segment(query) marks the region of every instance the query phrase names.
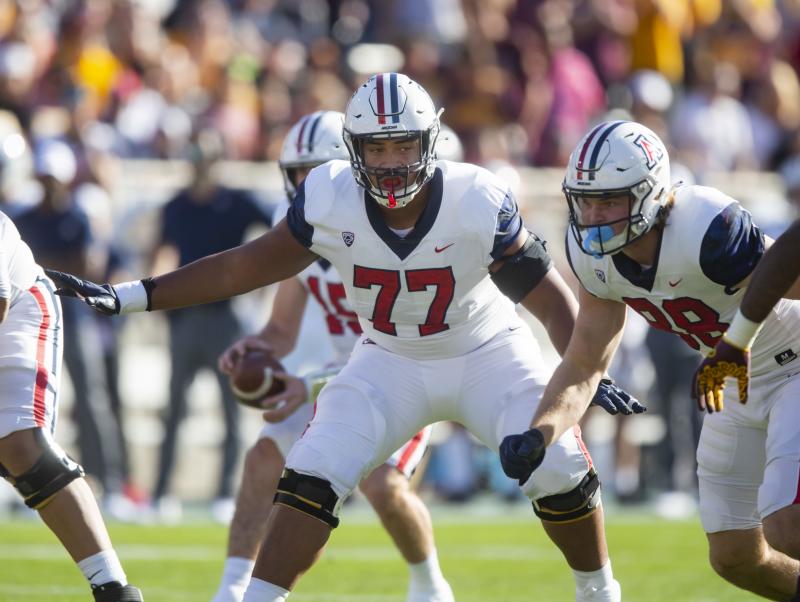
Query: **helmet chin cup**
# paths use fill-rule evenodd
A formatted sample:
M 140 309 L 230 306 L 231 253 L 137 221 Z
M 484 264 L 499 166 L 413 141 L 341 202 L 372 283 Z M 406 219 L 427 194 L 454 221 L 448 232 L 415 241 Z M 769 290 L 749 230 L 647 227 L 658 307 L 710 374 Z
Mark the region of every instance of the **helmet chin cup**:
M 582 247 L 585 252 L 597 258 L 603 257 L 602 251 L 604 244 L 610 241 L 614 236 L 614 231 L 610 226 L 606 225 L 590 227 L 587 235 L 583 240 Z

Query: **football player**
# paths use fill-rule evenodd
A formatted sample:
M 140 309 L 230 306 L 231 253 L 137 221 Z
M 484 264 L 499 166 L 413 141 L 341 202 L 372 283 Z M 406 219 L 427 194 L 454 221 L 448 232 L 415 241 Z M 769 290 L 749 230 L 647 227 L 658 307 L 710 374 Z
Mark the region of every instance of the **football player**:
M 669 157 L 661 140 L 649 129 L 635 122 L 617 121 L 600 124 L 585 135 L 571 155 L 563 186 L 569 209 L 568 257 L 581 285 L 580 308 L 573 338 L 541 401 L 529 431 L 503 440 L 501 454 L 507 474 L 526 479 L 551 452 L 544 447 L 568 432 L 586 408 L 585 393 L 593 389 L 614 354 L 624 326 L 626 305 L 640 313 L 651 326 L 673 333 L 701 355 L 711 352 L 729 327 L 756 266 L 769 243 L 739 203 L 718 190 L 701 186 L 670 187 Z M 800 462 L 800 371 L 796 353 L 800 345 L 800 302 L 800 283 L 794 281 L 771 312 L 746 314 L 754 320 L 766 315 L 763 328 L 752 347 L 752 393 L 747 404 L 736 403 L 740 392 L 735 385 L 725 388 L 725 410 L 719 397 L 707 394 L 699 397 L 706 414 L 697 451 L 701 522 L 709 540 L 711 567 L 732 584 L 773 600 L 800 600 L 797 581 L 800 570 L 800 506 L 798 466 Z
M 537 342 L 514 308 L 518 301 L 544 324 L 557 351 L 566 351 L 578 306 L 539 238 L 526 231 L 509 185 L 484 169 L 470 164 L 435 160 L 440 115 L 424 88 L 401 73 L 380 73 L 360 85 L 347 105 L 343 135 L 350 161 L 332 161 L 312 170 L 299 188 L 284 221 L 251 243 L 198 261 L 161 276 L 115 285 L 99 285 L 54 272 L 63 293 L 79 296 L 90 306 L 109 314 L 168 309 L 226 298 L 294 276 L 320 257 L 330 261 L 342 279 L 351 308 L 357 314 L 363 334 L 344 368 L 321 390 L 312 422 L 288 454 L 266 530 L 244 601 L 285 601 L 300 577 L 315 563 L 338 520 L 341 504 L 358 483 L 425 425 L 446 419 L 460 422 L 493 450 L 504 437 L 529 425 L 548 378 Z M 552 446 L 540 469 L 519 483 L 549 535 L 574 571 L 576 601 L 619 601 L 622 596 L 608 557 L 598 477 L 575 423 Z
M 329 367 L 304 379 L 279 375 L 286 383 L 286 392 L 263 401 L 264 407 L 277 406 L 265 412 L 265 424 L 256 443 L 247 453 L 243 477 L 229 534 L 227 557 L 221 584 L 212 602 L 241 602 L 265 531 L 273 497 L 290 448 L 300 437 L 313 416 L 313 394 L 309 400 L 309 392 L 321 387 L 329 374 L 335 374 L 346 361 L 361 333 L 358 317 L 349 307 L 341 279 L 329 262 L 320 258 L 296 276 L 280 283 L 269 321 L 257 335 L 242 338 L 229 347 L 220 358 L 219 369 L 230 375 L 239 357 L 248 350 L 259 349 L 282 357 L 293 351 L 308 301 L 312 297 L 322 310 L 336 357 Z M 372 505 L 409 566 L 410 572 L 408 602 L 452 602 L 453 594 L 439 567 L 429 513 L 423 502 L 410 488 L 409 480 L 425 452 L 431 429 L 429 425 L 415 435 L 360 483 L 360 488 Z M 292 127 L 283 143 L 279 164 L 289 201 L 294 198 L 297 188 L 312 168 L 334 159 L 345 160 L 349 158 L 342 139 L 343 113 L 331 111 L 319 111 L 303 117 Z
M 0 212 L 0 474 L 17 489 L 27 506 L 36 510 L 45 523 L 61 542 L 90 584 L 94 599 L 99 602 L 139 602 L 143 599 L 140 591 L 130 584 L 113 547 L 97 504 L 85 479 L 83 469 L 68 456 L 54 440 L 63 350 L 61 307 L 52 282 L 39 266 L 11 220 Z

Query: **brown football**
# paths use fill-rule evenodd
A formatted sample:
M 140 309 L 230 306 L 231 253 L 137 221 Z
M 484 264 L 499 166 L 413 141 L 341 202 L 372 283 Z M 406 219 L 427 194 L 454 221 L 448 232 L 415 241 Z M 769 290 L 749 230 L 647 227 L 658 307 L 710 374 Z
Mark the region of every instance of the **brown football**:
M 249 406 L 262 409 L 260 402 L 267 397 L 281 393 L 285 388 L 283 381 L 273 378 L 274 372 L 285 372 L 284 368 L 278 360 L 266 352 L 255 350 L 250 350 L 240 357 L 229 377 L 231 389 L 238 400 L 242 403 Z

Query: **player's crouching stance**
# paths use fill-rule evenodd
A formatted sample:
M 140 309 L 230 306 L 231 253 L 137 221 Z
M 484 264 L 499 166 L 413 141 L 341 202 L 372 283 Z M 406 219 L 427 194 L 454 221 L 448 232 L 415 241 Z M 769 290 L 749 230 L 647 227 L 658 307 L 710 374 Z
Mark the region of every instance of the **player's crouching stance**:
M 512 301 L 519 301 L 544 324 L 557 350 L 565 351 L 574 324 L 575 298 L 555 269 L 540 240 L 526 231 L 509 187 L 483 168 L 434 159 L 439 126 L 438 113 L 426 91 L 402 74 L 386 73 L 372 77 L 353 95 L 346 112 L 344 135 L 351 161 L 332 161 L 313 170 L 299 189 L 285 220 L 252 243 L 199 261 L 159 277 L 117 286 L 100 286 L 56 273 L 60 286 L 80 296 L 93 307 L 109 313 L 171 308 L 223 299 L 294 275 L 320 256 L 331 262 L 342 278 L 351 307 L 358 315 L 364 334 L 343 370 L 322 389 L 313 421 L 289 454 L 263 542 L 244 601 L 285 601 L 300 577 L 316 562 L 338 520 L 341 504 L 364 476 L 425 425 L 442 420 L 459 421 L 488 446 L 497 449 L 504 436 L 526 430 L 548 378 L 535 338 L 517 315 Z M 538 470 L 520 485 L 574 573 L 577 601 L 618 601 L 622 597 L 608 558 L 597 477 L 576 427 L 565 432 L 551 447 Z
M 547 387 L 529 431 L 506 438 L 500 449 L 508 474 L 527 475 L 545 465 L 552 448 L 544 447 L 570 428 L 586 409 L 585 392 L 593 388 L 612 358 L 624 328 L 626 304 L 639 313 L 654 327 L 672 332 L 699 353 L 709 353 L 724 336 L 743 351 L 749 348 L 748 338 L 728 330 L 767 242 L 747 211 L 719 190 L 701 186 L 671 187 L 668 152 L 657 135 L 639 123 L 619 121 L 600 124 L 586 135 L 572 153 L 564 182 L 572 232 L 567 249 L 572 267 L 581 284 L 579 314 L 569 348 Z M 775 295 L 785 297 L 771 311 L 765 310 L 763 329 L 752 345 L 752 392 L 747 402 L 747 379 L 738 386 L 726 386 L 724 411 L 721 390 L 701 382 L 700 409 L 707 410 L 697 451 L 701 523 L 707 534 L 711 567 L 730 583 L 772 600 L 800 601 L 800 531 L 798 398 L 800 383 L 796 352 L 800 346 L 800 302 L 800 282 Z
M 99 602 L 141 602 L 142 596 L 138 589 L 130 585 L 111 543 L 99 509 L 88 485 L 83 478 L 83 468 L 68 457 L 52 438 L 55 425 L 62 356 L 61 308 L 52 283 L 45 275 L 9 218 L 0 212 L 0 475 L 15 487 L 28 506 L 36 510 L 47 525 L 59 539 L 90 583 L 95 600 Z
M 249 349 L 263 350 L 280 359 L 292 351 L 298 338 L 304 314 L 311 298 L 325 314 L 326 332 L 313 332 L 314 339 L 319 345 L 327 336 L 335 353 L 327 367 L 302 379 L 285 375 L 286 390 L 276 397 L 262 400 L 264 405 L 283 402 L 264 413 L 265 424 L 255 445 L 248 450 L 228 541 L 228 552 L 221 582 L 212 602 L 241 602 L 255 562 L 287 455 L 292 446 L 302 435 L 312 418 L 318 392 L 346 361 L 361 335 L 361 327 L 345 296 L 345 288 L 336 270 L 326 260 L 318 259 L 296 276 L 280 283 L 268 322 L 259 334 L 237 340 L 220 358 L 220 371 L 231 374 L 239 358 Z M 427 426 L 396 450 L 386 462 L 367 475 L 359 486 L 408 565 L 409 579 L 406 602 L 454 602 L 453 593 L 439 566 L 430 513 L 410 484 L 410 479 L 425 453 L 432 428 Z M 284 142 L 279 163 L 284 179 L 288 202 L 276 211 L 285 213 L 299 186 L 311 169 L 333 159 L 348 160 L 348 154 L 342 139 L 343 113 L 331 111 L 321 111 L 303 117 L 290 130 Z M 458 142 L 452 132 L 451 140 Z

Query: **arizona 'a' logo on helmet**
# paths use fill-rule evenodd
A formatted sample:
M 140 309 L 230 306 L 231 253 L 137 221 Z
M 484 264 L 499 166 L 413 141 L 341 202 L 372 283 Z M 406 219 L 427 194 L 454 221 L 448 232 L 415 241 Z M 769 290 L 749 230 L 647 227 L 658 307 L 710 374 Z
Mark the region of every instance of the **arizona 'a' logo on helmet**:
M 436 156 L 435 147 L 440 128 L 439 115 L 430 96 L 419 84 L 401 73 L 381 73 L 372 77 L 356 90 L 345 110 L 344 141 L 348 151 L 355 180 L 380 204 L 390 208 L 403 207 L 409 203 L 434 173 Z M 419 139 L 419 157 L 409 165 L 390 169 L 367 167 L 364 152 L 364 144 L 369 141 Z M 386 189 L 380 182 L 396 179 L 405 183 L 395 189 Z
M 568 202 L 570 213 L 570 228 L 581 249 L 587 254 L 599 256 L 615 253 L 647 232 L 655 224 L 668 195 L 670 184 L 669 158 L 664 144 L 654 132 L 639 123 L 627 121 L 613 121 L 599 124 L 586 134 L 571 154 L 562 188 Z M 580 208 L 582 200 L 624 197 L 629 203 L 628 215 L 619 220 L 602 224 L 582 224 Z

